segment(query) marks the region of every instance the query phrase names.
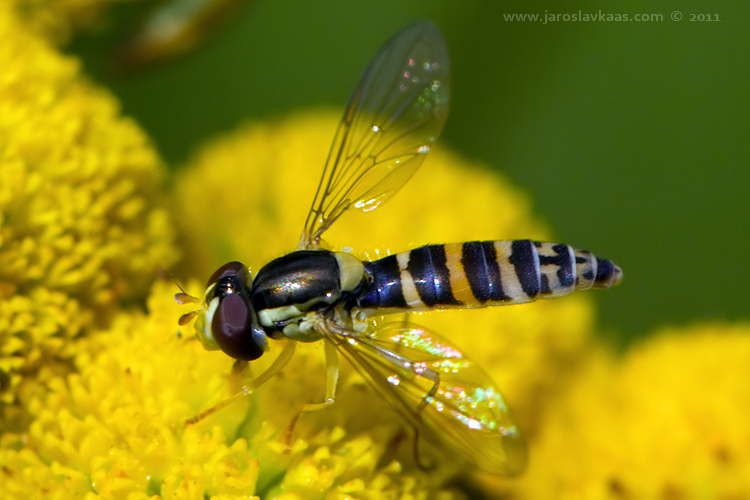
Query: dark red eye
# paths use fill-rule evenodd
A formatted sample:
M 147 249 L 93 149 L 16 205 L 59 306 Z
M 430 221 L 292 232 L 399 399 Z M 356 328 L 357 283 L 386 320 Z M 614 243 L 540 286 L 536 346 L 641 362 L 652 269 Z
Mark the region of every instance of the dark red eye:
M 247 283 L 248 272 L 245 266 L 238 262 L 231 262 L 221 267 L 209 278 L 208 286 L 215 284 L 213 291 L 213 297 L 206 297 L 209 302 L 214 298 L 219 298 L 219 303 L 214 313 L 211 325 L 212 336 L 223 352 L 236 359 L 243 360 L 255 360 L 263 354 L 266 343 L 266 336 L 262 329 L 257 324 L 254 311 L 249 296 L 249 289 Z
M 233 358 L 243 360 L 255 360 L 263 354 L 263 346 L 257 342 L 264 339 L 265 335 L 259 339 L 255 333 L 254 315 L 250 305 L 247 300 L 246 294 L 236 293 L 229 293 L 221 299 L 214 315 L 211 327 L 213 336 L 222 351 Z

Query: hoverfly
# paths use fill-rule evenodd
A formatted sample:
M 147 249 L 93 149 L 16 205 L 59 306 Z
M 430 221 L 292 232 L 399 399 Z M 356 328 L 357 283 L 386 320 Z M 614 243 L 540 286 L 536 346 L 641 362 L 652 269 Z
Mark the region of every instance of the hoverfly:
M 520 303 L 568 294 L 577 289 L 607 288 L 619 282 L 623 273 L 612 262 L 566 245 L 531 241 L 478 241 L 423 246 L 372 261 L 361 261 L 350 254 L 321 248 L 321 236 L 349 210 L 373 211 L 397 192 L 419 167 L 441 131 L 449 109 L 449 69 L 446 45 L 437 27 L 423 21 L 401 30 L 380 49 L 359 83 L 340 122 L 297 250 L 269 262 L 254 275 L 239 261 L 223 265 L 209 279 L 200 310 L 182 316 L 180 325 L 197 316 L 196 334 L 206 349 L 220 349 L 237 360 L 255 360 L 267 350 L 269 339 L 289 341 L 269 368 L 234 397 L 245 396 L 282 369 L 291 357 L 296 343 L 324 340 L 327 363 L 326 395 L 324 402 L 304 406 L 298 415 L 325 407 L 335 402 L 339 353 L 349 360 L 368 382 L 420 434 L 480 470 L 507 476 L 519 472 L 525 464 L 525 446 L 508 408 L 489 376 L 449 342 L 436 334 L 406 321 L 384 322 L 379 318 L 387 314 L 454 308 L 472 308 Z M 183 293 L 175 295 L 179 303 L 200 301 Z M 215 407 L 197 416 L 197 420 L 219 408 Z

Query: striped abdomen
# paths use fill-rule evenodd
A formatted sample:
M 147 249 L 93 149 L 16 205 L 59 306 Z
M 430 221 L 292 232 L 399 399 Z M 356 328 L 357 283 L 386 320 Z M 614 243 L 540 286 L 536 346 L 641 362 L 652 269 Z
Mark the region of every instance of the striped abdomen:
M 356 301 L 359 309 L 400 309 L 415 310 L 480 307 L 529 302 L 537 299 L 566 295 L 577 289 L 607 288 L 618 283 L 622 276 L 621 270 L 609 260 L 596 258 L 591 252 L 575 249 L 566 244 L 544 243 L 527 240 L 509 241 L 479 241 L 451 244 L 428 245 L 363 264 L 372 283 Z

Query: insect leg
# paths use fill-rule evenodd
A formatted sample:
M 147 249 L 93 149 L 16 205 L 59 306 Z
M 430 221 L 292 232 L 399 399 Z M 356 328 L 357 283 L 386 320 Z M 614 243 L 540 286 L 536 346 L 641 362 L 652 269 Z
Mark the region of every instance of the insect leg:
M 335 402 L 336 393 L 339 375 L 339 361 L 337 352 L 334 343 L 329 341 L 325 341 L 324 346 L 326 358 L 326 383 L 325 398 L 323 402 L 304 405 L 295 416 L 287 429 L 286 438 L 287 451 L 290 450 L 292 434 L 297 422 L 302 415 L 309 412 L 320 410 L 329 406 Z
M 242 387 L 239 392 L 210 408 L 187 420 L 186 425 L 194 424 L 200 421 L 237 400 L 241 398 L 249 395 L 284 368 L 291 358 L 295 350 L 296 342 L 290 341 L 285 346 L 280 354 L 266 370 L 248 384 Z

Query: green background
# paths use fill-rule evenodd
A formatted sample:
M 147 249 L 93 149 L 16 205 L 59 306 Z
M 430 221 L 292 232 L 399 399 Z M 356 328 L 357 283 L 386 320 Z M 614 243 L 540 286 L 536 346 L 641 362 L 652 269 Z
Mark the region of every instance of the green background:
M 77 38 L 69 50 L 82 56 L 88 72 L 119 95 L 126 114 L 135 117 L 150 134 L 168 163 L 179 166 L 196 146 L 246 120 L 274 117 L 290 111 L 324 105 L 343 106 L 371 57 L 390 35 L 414 19 L 431 18 L 445 33 L 452 60 L 452 110 L 440 143 L 501 170 L 534 197 L 536 210 L 547 218 L 558 240 L 582 246 L 619 263 L 627 278 L 619 288 L 597 295 L 604 330 L 618 342 L 646 335 L 658 326 L 718 319 L 748 319 L 750 172 L 748 69 L 750 62 L 750 2 L 582 2 L 318 1 L 259 1 L 244 2 L 218 31 L 190 55 L 126 78 L 115 78 L 107 69 L 115 40 L 131 27 L 139 5 L 118 6 L 109 18 L 106 31 Z M 508 22 L 503 15 L 514 13 L 579 13 L 663 14 L 662 22 Z M 692 14 L 711 14 L 711 22 L 690 21 Z M 672 11 L 681 11 L 681 21 L 671 20 Z

